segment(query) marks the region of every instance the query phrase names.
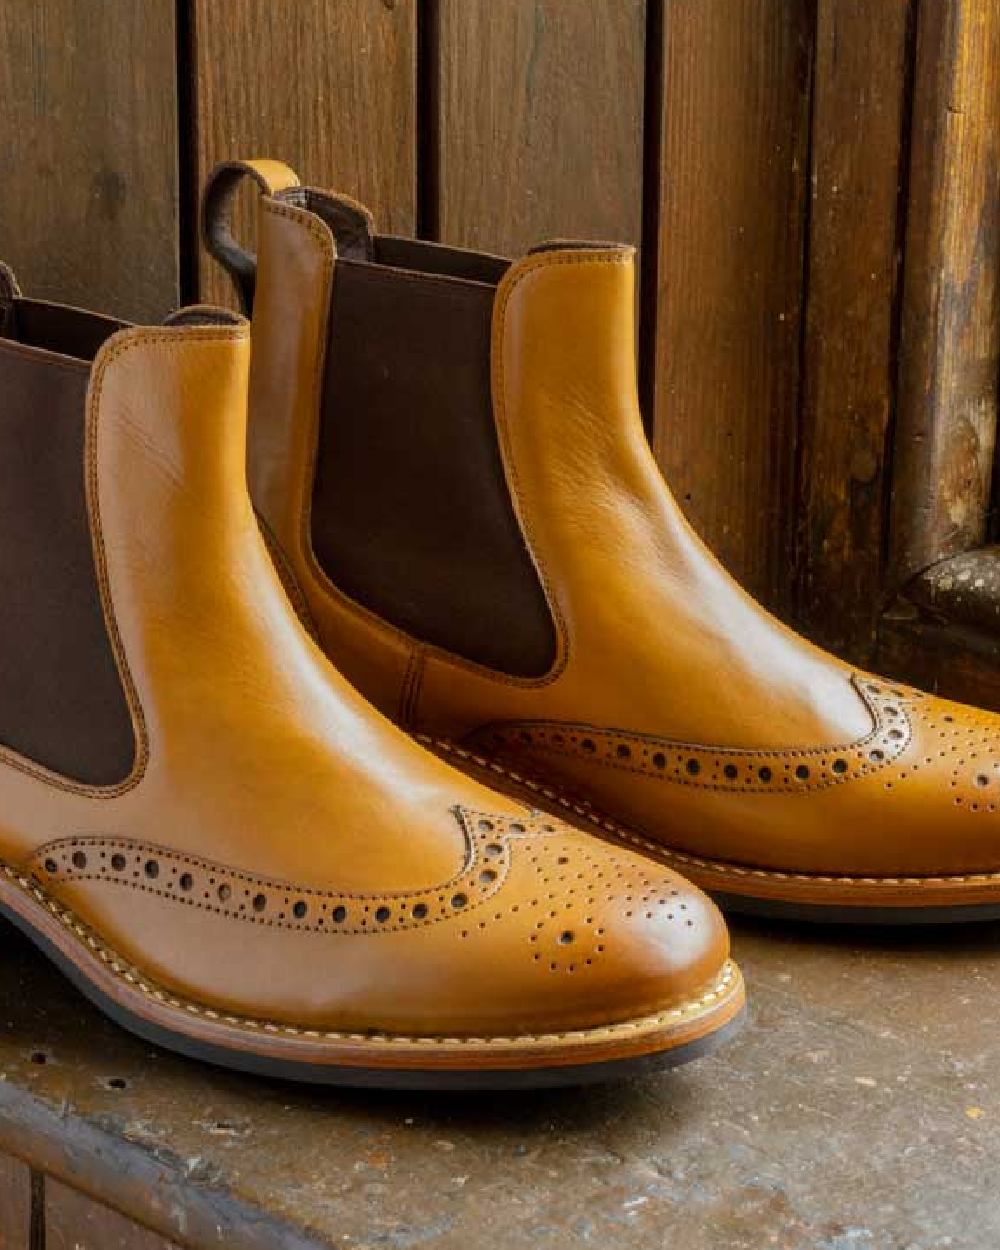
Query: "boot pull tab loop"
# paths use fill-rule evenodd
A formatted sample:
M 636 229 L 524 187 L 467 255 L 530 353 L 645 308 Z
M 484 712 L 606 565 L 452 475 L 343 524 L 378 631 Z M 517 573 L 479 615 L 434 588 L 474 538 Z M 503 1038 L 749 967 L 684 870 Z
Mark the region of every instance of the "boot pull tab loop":
M 209 176 L 202 199 L 202 237 L 207 250 L 224 268 L 234 284 L 243 312 L 248 316 L 252 313 L 257 265 L 256 255 L 240 246 L 233 234 L 231 216 L 234 196 L 244 178 L 252 178 L 264 196 L 274 196 L 280 192 L 300 185 L 297 175 L 280 161 L 268 159 L 254 159 L 225 162 L 217 165 Z

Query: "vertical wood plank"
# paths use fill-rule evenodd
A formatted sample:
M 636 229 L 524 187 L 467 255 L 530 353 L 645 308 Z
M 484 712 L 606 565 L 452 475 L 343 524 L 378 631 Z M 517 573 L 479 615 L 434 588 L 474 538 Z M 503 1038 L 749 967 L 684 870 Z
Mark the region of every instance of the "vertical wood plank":
M 107 0 L 95 5 L 72 0 L 3 0 L 0 13 L 0 254 L 17 272 L 26 291 L 36 296 L 77 303 L 134 319 L 156 319 L 176 304 L 178 283 L 176 45 L 174 0 Z
M 503 253 L 518 253 L 550 236 L 641 241 L 645 35 L 645 1 L 636 0 L 436 0 L 436 113 L 430 120 L 437 128 L 437 236 L 450 243 Z
M 805 197 L 814 16 L 813 0 L 765 0 L 733 4 L 723 0 L 666 0 L 663 27 L 663 81 L 654 443 L 659 460 L 691 520 L 741 582 L 770 603 L 781 605 L 792 587 L 788 562 L 796 443 Z
M 873 4 L 868 0 L 819 0 L 814 93 L 810 230 L 801 433 L 801 620 L 812 636 L 835 650 L 863 661 L 873 646 L 888 528 L 888 473 L 891 465 L 890 422 L 895 391 L 900 195 L 904 166 L 904 129 L 907 119 L 912 0 Z
M 208 173 L 219 160 L 264 155 L 286 160 L 306 181 L 354 195 L 372 209 L 382 230 L 412 233 L 416 214 L 416 0 L 299 0 L 294 4 L 260 0 L 193 0 L 194 119 L 199 196 Z M 199 262 L 203 298 L 233 302 L 226 278 L 215 262 L 203 254 Z M 251 232 L 249 199 L 236 219 L 241 233 Z
M 174 1244 L 58 1182 L 48 1179 L 45 1185 L 45 1250 L 179 1250 Z
M 908 226 L 907 230 L 891 543 L 891 578 L 893 589 L 938 560 L 978 545 L 985 537 L 997 417 L 997 383 L 1000 360 L 997 271 L 1000 254 L 1000 11 L 995 0 L 955 0 L 947 4 L 921 3 L 918 34 Z
M 29 1250 L 31 1219 L 31 1186 L 29 1169 L 25 1164 L 7 1155 L 0 1155 L 0 1250 Z

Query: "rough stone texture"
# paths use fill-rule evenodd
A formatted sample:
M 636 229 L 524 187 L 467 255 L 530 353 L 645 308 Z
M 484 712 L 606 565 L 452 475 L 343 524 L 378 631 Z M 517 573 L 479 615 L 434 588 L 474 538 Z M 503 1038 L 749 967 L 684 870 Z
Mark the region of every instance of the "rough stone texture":
M 0 1145 L 185 1245 L 455 1250 L 594 1246 L 606 1250 L 942 1250 L 994 1250 L 1000 1243 L 1000 1204 L 994 1183 L 1000 1140 L 1000 926 L 861 932 L 736 921 L 733 938 L 752 993 L 753 1023 L 725 1053 L 679 1071 L 619 1088 L 481 1097 L 317 1091 L 224 1074 L 156 1051 L 103 1021 L 20 938 L 3 930 L 5 957 L 0 973 Z

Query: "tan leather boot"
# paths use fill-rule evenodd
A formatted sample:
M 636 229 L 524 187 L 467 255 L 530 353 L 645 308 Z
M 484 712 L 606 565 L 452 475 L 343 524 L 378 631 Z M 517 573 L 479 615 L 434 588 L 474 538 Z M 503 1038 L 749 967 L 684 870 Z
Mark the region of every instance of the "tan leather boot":
M 463 1087 L 574 1082 L 695 1056 L 724 1036 L 742 1010 L 740 974 L 728 960 L 725 926 L 711 902 L 677 875 L 494 793 L 434 757 L 379 715 L 335 673 L 299 621 L 274 572 L 247 494 L 245 472 L 249 329 L 243 320 L 191 309 L 165 327 L 123 329 L 109 319 L 19 298 L 9 273 L 0 274 L 0 582 L 0 911 L 18 923 L 107 1012 L 143 1036 L 215 1062 L 276 1075 L 341 1083 Z
M 515 262 L 375 235 L 369 215 L 351 200 L 295 187 L 288 173 L 262 202 L 251 408 L 251 492 L 300 588 L 324 648 L 362 692 L 446 756 L 666 862 L 734 905 L 835 919 L 924 920 L 1000 914 L 1000 719 L 852 670 L 793 634 L 744 594 L 694 535 L 664 484 L 643 435 L 635 391 L 634 254 L 626 247 L 553 244 Z M 232 262 L 219 242 L 232 170 L 210 188 L 207 219 L 213 250 Z

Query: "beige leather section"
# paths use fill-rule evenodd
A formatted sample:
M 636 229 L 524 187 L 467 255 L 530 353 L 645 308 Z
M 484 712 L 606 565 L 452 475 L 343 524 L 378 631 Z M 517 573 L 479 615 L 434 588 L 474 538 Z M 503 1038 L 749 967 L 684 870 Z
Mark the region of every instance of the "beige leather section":
M 249 477 L 254 503 L 276 539 L 301 589 L 323 645 L 335 658 L 341 671 L 367 693 L 367 698 L 388 715 L 399 716 L 417 647 L 345 599 L 332 587 L 315 560 L 310 538 L 310 513 L 327 338 L 327 323 L 334 272 L 335 248 L 329 228 L 314 214 L 270 198 L 261 202 L 254 327 L 249 446 Z
M 502 284 L 495 311 L 494 400 L 509 482 L 527 541 L 542 574 L 562 634 L 566 665 L 545 688 L 526 689 L 428 657 L 419 709 L 421 727 L 470 729 L 486 720 L 539 717 L 580 721 L 724 746 L 791 746 L 860 737 L 871 726 L 867 712 L 850 685 L 848 670 L 796 637 L 745 595 L 698 541 L 665 487 L 643 432 L 636 391 L 634 360 L 634 259 L 629 249 L 548 252 L 517 264 Z
M 710 903 L 673 874 L 607 848 L 482 787 L 434 758 L 372 709 L 331 667 L 293 613 L 264 546 L 244 483 L 249 336 L 244 327 L 129 330 L 111 339 L 98 356 L 91 381 L 87 446 L 88 497 L 104 605 L 142 747 L 134 776 L 117 790 L 88 790 L 33 771 L 27 762 L 0 765 L 0 860 L 25 866 L 47 891 L 147 974 L 197 1003 L 308 1026 L 336 1024 L 432 1031 L 548 1028 L 566 1020 L 589 1026 L 688 998 L 716 975 L 726 956 L 726 932 Z M 451 884 L 477 866 L 460 808 L 479 813 L 483 863 L 474 889 Z M 322 931 L 318 918 L 337 924 L 329 895 L 350 896 L 352 932 Z M 418 924 L 411 907 L 416 891 L 437 909 Z M 559 951 L 580 950 L 580 967 L 568 973 Z M 67 838 L 76 840 L 67 867 L 56 860 Z M 252 899 L 262 888 L 268 899 L 259 914 Z M 123 845 L 137 858 L 116 862 Z

